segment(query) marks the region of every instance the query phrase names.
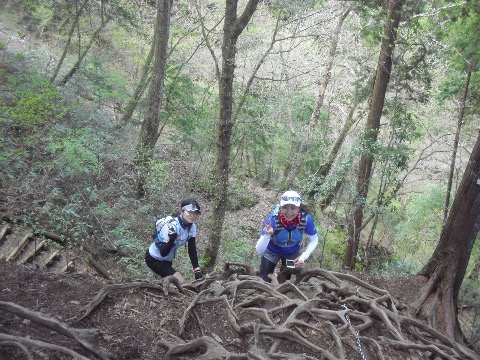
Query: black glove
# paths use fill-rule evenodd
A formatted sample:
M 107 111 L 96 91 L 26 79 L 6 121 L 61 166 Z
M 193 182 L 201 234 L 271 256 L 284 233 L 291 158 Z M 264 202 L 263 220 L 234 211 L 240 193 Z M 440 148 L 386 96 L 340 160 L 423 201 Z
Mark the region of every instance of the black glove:
M 203 278 L 203 274 L 200 268 L 198 267 L 193 270 L 194 272 L 195 280 L 201 280 Z
M 170 241 L 175 241 L 177 237 L 177 234 L 174 228 L 170 225 L 168 227 L 168 236 Z

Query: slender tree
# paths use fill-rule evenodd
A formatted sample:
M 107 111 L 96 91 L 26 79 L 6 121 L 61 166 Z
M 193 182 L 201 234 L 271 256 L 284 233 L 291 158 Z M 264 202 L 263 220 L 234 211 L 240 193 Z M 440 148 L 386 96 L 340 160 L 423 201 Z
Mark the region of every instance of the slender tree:
M 87 54 L 93 45 L 93 44 L 97 37 L 100 33 L 112 19 L 108 14 L 106 17 L 102 17 L 101 22 L 94 32 L 91 36 L 88 43 L 80 54 L 77 60 L 60 82 L 60 85 L 64 85 L 73 77 L 80 67 Z
M 214 171 L 214 177 L 216 185 L 216 190 L 213 202 L 213 210 L 210 221 L 208 241 L 203 258 L 206 269 L 211 270 L 215 264 L 220 244 L 225 214 L 227 207 L 229 182 L 230 166 L 231 145 L 233 124 L 233 86 L 235 65 L 235 60 L 237 48 L 236 44 L 239 37 L 249 22 L 257 7 L 259 0 L 249 0 L 246 5 L 242 14 L 238 16 L 238 0 L 226 0 L 222 47 L 222 64 L 221 69 L 216 70 L 219 75 L 219 102 L 220 106 L 217 130 L 217 139 L 218 138 L 216 159 Z
M 119 126 L 122 126 L 130 121 L 137 106 L 146 89 L 151 78 L 150 77 L 155 48 L 155 43 L 156 42 L 152 41 L 151 47 L 143 65 L 139 81 L 136 85 L 133 95 L 130 99 L 125 108 L 120 119 Z
M 405 0 L 390 0 L 387 15 L 377 68 L 375 81 L 371 97 L 368 117 L 363 137 L 364 150 L 361 155 L 358 166 L 358 174 L 356 188 L 356 197 L 353 206 L 353 210 L 348 227 L 348 231 L 347 246 L 343 262 L 344 267 L 350 269 L 354 268 L 360 237 L 360 229 L 362 225 L 364 208 L 372 173 L 373 155 L 373 150 L 377 140 L 381 117 L 385 99 L 386 92 L 390 77 L 392 66 L 392 59 L 398 27 L 400 22 L 402 10 Z
M 165 76 L 166 72 L 168 49 L 168 45 L 170 26 L 171 9 L 173 0 L 158 0 L 157 4 L 156 23 L 154 34 L 155 47 L 154 56 L 155 57 L 153 73 L 148 92 L 147 99 L 147 109 L 141 127 L 135 154 L 135 164 L 137 168 L 137 196 L 141 197 L 145 195 L 146 175 L 153 156 L 153 150 L 157 141 L 159 136 L 160 120 L 160 113 L 163 97 Z
M 308 145 L 318 123 L 320 119 L 320 115 L 324 100 L 326 90 L 330 80 L 333 63 L 337 54 L 336 51 L 342 28 L 344 22 L 351 10 L 351 7 L 347 7 L 341 14 L 339 17 L 338 22 L 333 34 L 330 46 L 328 60 L 324 69 L 321 83 L 316 101 L 315 106 L 313 111 L 302 142 L 299 151 L 296 151 L 292 160 L 292 164 L 284 181 L 284 188 L 289 188 L 293 185 L 293 181 L 295 176 L 302 164 L 300 160 L 302 156 L 308 151 Z
M 65 45 L 64 50 L 60 59 L 51 77 L 50 82 L 54 83 L 59 71 L 63 64 L 65 58 L 68 52 L 68 49 L 71 43 L 75 28 L 77 27 L 79 20 L 89 0 L 84 0 L 80 5 L 76 4 L 76 9 L 75 16 L 71 24 L 70 30 L 67 37 L 67 41 Z
M 431 325 L 442 331 L 452 340 L 463 343 L 463 335 L 457 317 L 457 302 L 461 284 L 464 278 L 474 243 L 480 229 L 480 132 L 479 134 L 455 197 L 445 225 L 442 231 L 439 242 L 430 260 L 418 274 L 425 277 L 429 280 L 423 286 L 419 297 L 412 305 L 413 309 L 417 316 L 426 317 Z

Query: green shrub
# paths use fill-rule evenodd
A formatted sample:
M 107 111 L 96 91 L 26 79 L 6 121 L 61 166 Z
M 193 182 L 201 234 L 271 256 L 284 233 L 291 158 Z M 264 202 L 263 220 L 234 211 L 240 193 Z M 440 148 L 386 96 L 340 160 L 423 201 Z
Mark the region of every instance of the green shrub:
M 250 208 L 256 205 L 259 200 L 257 195 L 248 191 L 243 185 L 240 181 L 230 185 L 227 210 L 234 211 L 246 208 Z M 200 180 L 196 179 L 195 182 L 195 186 L 196 190 L 200 192 L 206 198 L 212 200 L 216 191 L 218 190 L 218 186 L 217 186 L 212 178 L 205 178 Z
M 321 231 L 317 223 L 317 228 L 319 240 L 319 244 L 317 248 L 312 255 L 319 259 L 320 257 L 321 255 L 321 264 L 319 260 L 319 265 L 323 268 L 329 269 L 333 270 L 340 269 L 342 264 L 346 245 L 345 241 L 346 237 L 346 233 L 339 228 L 334 228 L 333 231 L 328 232 L 326 235 L 321 233 Z M 324 243 L 320 239 L 325 239 Z M 320 256 L 317 254 L 321 254 Z
M 92 174 L 99 173 L 102 168 L 103 139 L 92 129 L 79 129 L 77 130 L 72 130 L 56 132 L 48 138 L 48 148 L 54 159 L 52 166 L 64 177 L 80 176 L 88 174 Z
M 171 164 L 170 162 L 159 162 L 155 160 L 152 160 L 148 168 L 146 183 L 147 191 L 150 196 L 154 198 L 157 197 L 162 197 L 168 184 L 169 178 L 169 168 Z
M 413 269 L 417 269 L 429 259 L 435 246 L 436 246 L 440 237 L 442 226 L 442 215 L 445 196 L 444 189 L 438 185 L 426 185 L 420 193 L 412 195 L 405 207 L 405 216 L 404 220 L 399 222 L 395 228 L 396 232 L 395 237 L 395 246 L 394 251 L 399 258 L 403 258 L 407 265 Z
M 66 113 L 67 109 L 60 94 L 58 89 L 47 81 L 45 77 L 32 70 L 30 70 L 21 75 L 11 76 L 6 77 L 6 87 L 9 95 L 4 104 L 0 109 L 1 116 L 12 125 L 25 127 L 31 129 L 35 129 L 47 122 L 52 123 L 62 119 Z

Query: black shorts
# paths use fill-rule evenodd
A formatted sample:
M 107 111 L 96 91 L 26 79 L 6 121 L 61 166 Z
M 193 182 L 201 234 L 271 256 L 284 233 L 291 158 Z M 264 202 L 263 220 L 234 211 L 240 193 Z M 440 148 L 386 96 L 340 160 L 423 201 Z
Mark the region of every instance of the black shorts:
M 150 269 L 154 272 L 162 277 L 171 276 L 169 275 L 174 275 L 176 271 L 172 266 L 172 262 L 168 261 L 163 261 L 156 259 L 150 255 L 150 254 L 147 248 L 145 258 L 145 262 Z

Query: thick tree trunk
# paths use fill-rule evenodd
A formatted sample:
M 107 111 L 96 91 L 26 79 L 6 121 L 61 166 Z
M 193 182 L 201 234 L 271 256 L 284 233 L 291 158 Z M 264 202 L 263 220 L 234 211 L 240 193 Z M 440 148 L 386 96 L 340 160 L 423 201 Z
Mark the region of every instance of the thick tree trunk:
M 163 98 L 164 83 L 166 71 L 167 62 L 171 9 L 173 0 L 159 0 L 157 4 L 156 25 L 154 34 L 155 48 L 155 64 L 147 98 L 147 108 L 144 120 L 141 127 L 135 155 L 135 164 L 137 168 L 137 196 L 141 197 L 145 195 L 145 188 L 146 174 L 153 156 L 153 151 L 159 135 L 160 119 L 159 115 Z
M 447 218 L 450 205 L 450 200 L 455 169 L 456 156 L 458 148 L 461 127 L 462 127 L 465 112 L 466 102 L 468 95 L 468 91 L 471 75 L 472 70 L 472 66 L 469 66 L 467 72 L 467 76 L 464 89 L 460 103 L 460 107 L 457 124 L 457 127 L 454 140 L 452 153 L 448 180 L 446 194 L 443 216 L 443 220 L 445 224 Z
M 390 0 L 389 6 L 380 53 L 376 74 L 375 82 L 372 94 L 367 122 L 363 137 L 364 144 L 362 154 L 359 161 L 356 189 L 357 194 L 353 206 L 353 211 L 349 221 L 348 230 L 347 246 L 343 262 L 344 267 L 350 269 L 354 268 L 360 237 L 360 231 L 363 219 L 363 214 L 371 176 L 375 144 L 377 140 L 378 132 L 387 88 L 390 78 L 392 66 L 392 56 L 395 46 L 397 31 L 400 21 L 402 8 L 406 0 Z
M 289 170 L 285 178 L 283 186 L 285 188 L 290 188 L 293 184 L 295 176 L 302 164 L 300 160 L 301 158 L 307 151 L 310 140 L 320 119 L 320 111 L 323 104 L 326 90 L 331 77 L 331 72 L 336 54 L 336 51 L 342 28 L 344 22 L 351 10 L 350 7 L 340 15 L 330 46 L 329 57 L 324 70 L 322 83 L 321 83 L 315 106 L 308 126 L 305 132 L 305 136 L 300 146 L 299 151 L 296 151 L 291 162 L 292 165 Z
M 213 203 L 213 210 L 209 230 L 209 236 L 203 259 L 204 265 L 207 270 L 212 270 L 215 264 L 220 244 L 225 214 L 227 208 L 230 166 L 231 143 L 233 124 L 232 114 L 233 102 L 233 85 L 235 65 L 236 45 L 238 38 L 246 26 L 257 7 L 259 0 L 249 0 L 241 16 L 237 18 L 237 0 L 226 0 L 223 41 L 222 46 L 222 68 L 220 73 L 219 86 L 219 96 L 220 106 L 218 126 L 218 140 L 216 160 L 214 172 L 215 179 L 216 191 Z
M 429 261 L 419 274 L 428 278 L 428 282 L 423 287 L 419 299 L 412 304 L 417 316 L 425 316 L 432 326 L 443 332 L 452 340 L 463 343 L 463 338 L 457 317 L 457 302 L 460 289 L 467 267 L 475 240 L 480 228 L 480 134 L 479 134 L 454 200 L 445 225 L 442 231 L 438 245 Z

